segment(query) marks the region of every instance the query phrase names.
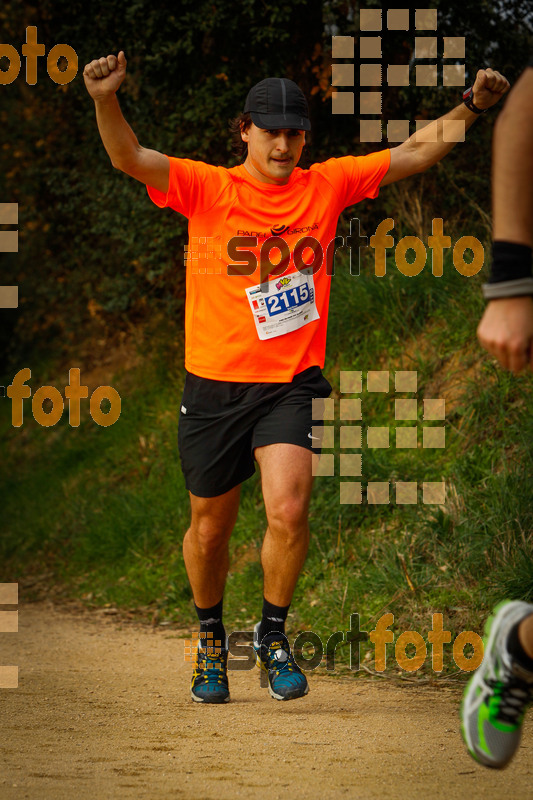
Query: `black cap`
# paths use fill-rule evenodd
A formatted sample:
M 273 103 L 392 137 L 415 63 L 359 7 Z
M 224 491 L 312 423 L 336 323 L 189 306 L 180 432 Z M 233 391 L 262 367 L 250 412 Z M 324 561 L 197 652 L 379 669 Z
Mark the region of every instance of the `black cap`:
M 311 129 L 307 102 L 305 96 L 297 84 L 287 78 L 267 78 L 256 84 L 249 92 L 245 102 L 244 111 L 250 113 L 253 123 L 258 127 L 264 129 L 277 129 L 286 128 L 310 131 Z

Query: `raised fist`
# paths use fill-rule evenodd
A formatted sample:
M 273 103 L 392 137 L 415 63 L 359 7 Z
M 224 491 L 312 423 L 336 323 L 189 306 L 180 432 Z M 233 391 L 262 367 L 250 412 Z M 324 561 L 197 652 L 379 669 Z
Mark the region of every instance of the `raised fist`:
M 124 51 L 120 51 L 118 57 L 111 55 L 94 60 L 84 67 L 83 75 L 86 87 L 91 97 L 95 100 L 115 93 L 121 84 L 126 74 L 126 60 Z
M 496 104 L 509 89 L 510 85 L 507 79 L 497 71 L 488 68 L 478 70 L 473 87 L 473 101 L 476 106 L 481 109 L 486 109 Z

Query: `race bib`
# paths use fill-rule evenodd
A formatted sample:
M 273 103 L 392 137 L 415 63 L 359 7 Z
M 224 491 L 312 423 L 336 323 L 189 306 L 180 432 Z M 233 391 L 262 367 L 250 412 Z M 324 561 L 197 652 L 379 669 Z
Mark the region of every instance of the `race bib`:
M 298 329 L 311 322 L 320 319 L 316 308 L 313 276 L 302 271 L 277 278 L 268 282 L 268 291 L 261 291 L 266 287 L 259 285 L 247 288 L 246 292 L 254 320 L 259 339 L 264 340 L 280 336 Z

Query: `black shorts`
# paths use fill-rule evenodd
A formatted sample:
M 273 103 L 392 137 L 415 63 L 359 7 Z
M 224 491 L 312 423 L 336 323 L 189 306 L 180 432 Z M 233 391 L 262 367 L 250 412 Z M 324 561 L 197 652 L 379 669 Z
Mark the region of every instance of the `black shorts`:
M 225 493 L 253 475 L 255 470 L 254 448 L 276 443 L 289 443 L 315 450 L 310 428 L 323 424 L 321 420 L 312 420 L 312 399 L 329 397 L 332 387 L 323 376 L 319 367 L 315 366 L 295 375 L 291 383 L 250 383 L 228 382 L 203 378 L 187 372 L 179 419 L 178 441 L 181 463 L 187 489 L 195 495 L 202 497 L 212 497 Z

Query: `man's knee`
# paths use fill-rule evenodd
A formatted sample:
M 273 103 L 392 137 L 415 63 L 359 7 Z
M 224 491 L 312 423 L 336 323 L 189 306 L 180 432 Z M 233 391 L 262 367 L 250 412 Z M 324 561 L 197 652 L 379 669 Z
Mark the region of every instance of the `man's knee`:
M 203 516 L 191 521 L 191 525 L 186 535 L 197 551 L 201 553 L 203 557 L 208 558 L 217 556 L 225 549 L 230 538 L 233 526 L 207 516 Z
M 287 536 L 292 537 L 299 538 L 308 531 L 308 499 L 298 494 L 295 494 L 280 498 L 269 510 L 268 515 L 269 527 L 285 532 Z
M 203 498 L 191 495 L 191 523 L 184 542 L 186 546 L 191 545 L 205 557 L 215 557 L 224 552 L 236 521 L 239 504 L 240 487 L 236 487 L 225 494 L 212 498 Z

